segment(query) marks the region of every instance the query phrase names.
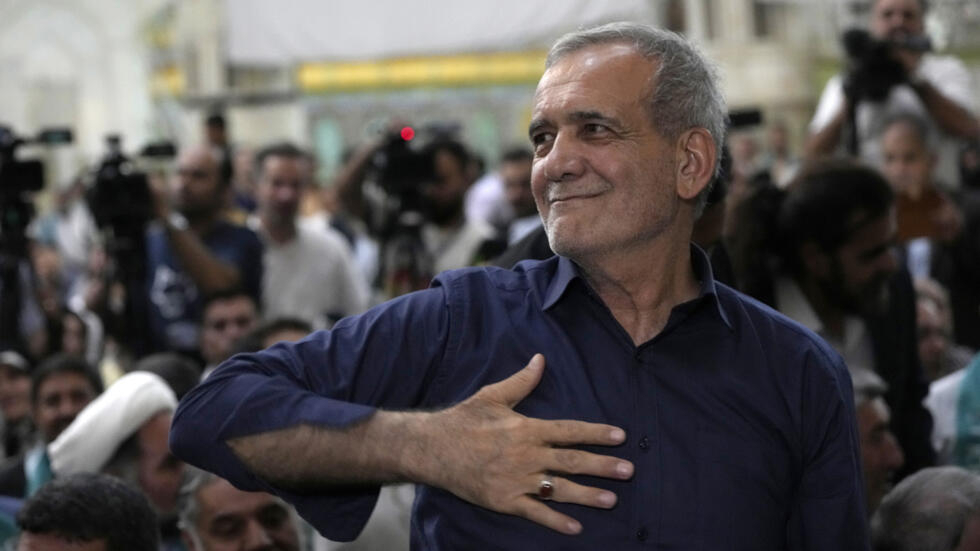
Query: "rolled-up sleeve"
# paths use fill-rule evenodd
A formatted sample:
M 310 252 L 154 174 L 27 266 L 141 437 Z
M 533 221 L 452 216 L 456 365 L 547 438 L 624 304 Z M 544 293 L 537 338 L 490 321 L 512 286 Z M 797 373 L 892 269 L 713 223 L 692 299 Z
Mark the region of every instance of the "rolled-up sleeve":
M 173 421 L 169 442 L 173 453 L 184 461 L 220 475 L 244 490 L 276 493 L 294 504 L 301 515 L 328 538 L 348 541 L 357 536 L 372 511 L 379 488 L 345 489 L 333 494 L 297 495 L 273 486 L 251 473 L 226 444 L 229 439 L 303 425 L 343 428 L 371 416 L 377 408 L 402 409 L 424 406 L 428 388 L 442 367 L 450 326 L 447 292 L 438 282 L 433 288 L 407 295 L 337 323 L 332 330 L 317 332 L 296 343 L 280 343 L 255 354 L 238 354 L 224 363 L 181 401 Z

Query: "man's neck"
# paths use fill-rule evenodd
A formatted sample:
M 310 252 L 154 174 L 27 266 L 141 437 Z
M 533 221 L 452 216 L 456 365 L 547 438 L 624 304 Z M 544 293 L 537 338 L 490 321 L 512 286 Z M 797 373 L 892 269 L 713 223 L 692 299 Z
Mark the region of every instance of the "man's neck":
M 610 254 L 591 262 L 580 263 L 586 278 L 616 319 L 632 339 L 634 344 L 638 346 L 648 341 L 661 332 L 666 325 L 672 310 L 676 305 L 696 298 L 699 292 L 698 283 L 692 269 L 689 242 L 664 239 L 646 246 L 643 251 L 625 250 Z
M 184 215 L 187 221 L 189 229 L 195 234 L 200 237 L 205 236 L 213 227 L 218 221 L 220 217 L 220 212 L 217 211 L 213 213 L 201 214 L 192 216 Z
M 287 221 L 289 222 L 272 221 L 268 216 L 260 215 L 260 226 L 262 231 L 269 239 L 278 244 L 283 244 L 293 240 L 296 237 L 298 230 L 294 219 Z

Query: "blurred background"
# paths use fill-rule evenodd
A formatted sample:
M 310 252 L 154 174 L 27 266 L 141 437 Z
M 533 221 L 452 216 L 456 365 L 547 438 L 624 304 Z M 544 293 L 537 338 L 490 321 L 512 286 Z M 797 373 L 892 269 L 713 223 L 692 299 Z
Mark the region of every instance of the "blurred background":
M 1 0 L 0 11 L 0 120 L 21 135 L 33 135 L 43 127 L 66 126 L 74 130 L 74 144 L 46 148 L 48 186 L 66 181 L 85 163 L 105 153 L 104 136 L 121 133 L 126 151 L 154 141 L 195 142 L 206 113 L 223 110 L 236 144 L 258 144 L 285 137 L 311 148 L 319 156 L 322 177 L 334 171 L 346 146 L 360 142 L 395 116 L 416 125 L 434 121 L 459 121 L 463 140 L 485 159 L 498 159 L 502 145 L 524 140 L 533 88 L 542 71 L 545 50 L 559 35 L 582 26 L 625 18 L 671 28 L 697 40 L 720 66 L 730 107 L 759 109 L 766 121 L 784 121 L 792 144 L 799 146 L 823 84 L 840 68 L 840 31 L 867 19 L 868 0 L 579 0 L 559 2 L 516 0 L 476 3 L 435 0 L 419 3 L 378 0 L 359 2 L 228 0 L 132 0 L 123 4 L 109 0 Z M 926 26 L 939 51 L 955 54 L 980 76 L 980 3 L 975 0 L 934 0 Z

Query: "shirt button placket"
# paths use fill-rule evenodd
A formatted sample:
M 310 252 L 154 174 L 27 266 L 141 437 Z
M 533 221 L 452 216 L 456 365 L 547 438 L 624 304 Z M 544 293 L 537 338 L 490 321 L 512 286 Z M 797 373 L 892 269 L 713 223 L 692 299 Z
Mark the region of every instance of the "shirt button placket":
M 636 537 L 638 541 L 643 542 L 647 540 L 649 536 L 648 530 L 644 527 L 640 527 L 636 533 Z

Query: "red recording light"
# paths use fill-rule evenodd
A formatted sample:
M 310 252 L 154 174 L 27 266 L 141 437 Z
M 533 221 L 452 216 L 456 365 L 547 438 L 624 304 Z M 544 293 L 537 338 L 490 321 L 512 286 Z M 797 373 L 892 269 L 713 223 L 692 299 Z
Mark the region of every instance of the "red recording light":
M 400 134 L 401 138 L 406 141 L 409 141 L 413 139 L 415 135 L 414 129 L 408 126 L 401 128 Z

